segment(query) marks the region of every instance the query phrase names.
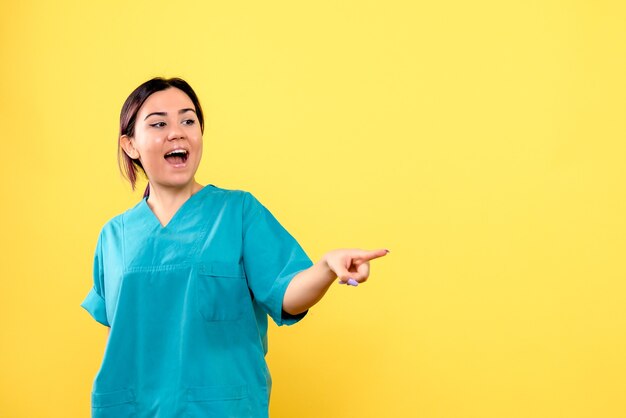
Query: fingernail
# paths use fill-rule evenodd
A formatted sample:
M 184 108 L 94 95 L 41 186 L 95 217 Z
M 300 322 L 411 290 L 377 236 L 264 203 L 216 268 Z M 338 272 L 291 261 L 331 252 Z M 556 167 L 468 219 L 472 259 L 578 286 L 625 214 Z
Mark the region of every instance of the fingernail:
M 347 283 L 341 280 L 340 281 L 339 279 L 338 284 L 343 285 L 347 284 Z
M 355 287 L 358 286 L 358 282 L 353 279 L 349 279 L 347 283 L 348 285 L 355 286 Z
M 388 253 L 390 253 L 390 250 L 386 249 L 384 250 Z

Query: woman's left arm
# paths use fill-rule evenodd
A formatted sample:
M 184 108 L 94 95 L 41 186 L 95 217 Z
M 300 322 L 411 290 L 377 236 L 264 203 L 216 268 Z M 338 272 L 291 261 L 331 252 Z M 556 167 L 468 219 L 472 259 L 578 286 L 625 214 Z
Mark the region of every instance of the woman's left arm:
M 357 249 L 338 249 L 326 253 L 322 259 L 309 268 L 298 273 L 291 281 L 286 290 L 283 301 L 283 310 L 292 315 L 297 315 L 307 310 L 321 300 L 335 279 L 339 278 L 342 284 L 348 283 L 355 286 L 366 281 L 369 276 L 369 261 L 386 255 L 389 251 L 384 249 L 369 251 Z

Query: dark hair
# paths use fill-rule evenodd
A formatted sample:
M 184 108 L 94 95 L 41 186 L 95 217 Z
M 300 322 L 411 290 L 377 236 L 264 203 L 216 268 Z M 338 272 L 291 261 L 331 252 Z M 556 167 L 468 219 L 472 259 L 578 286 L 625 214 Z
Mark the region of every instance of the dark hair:
M 131 184 L 132 189 L 135 189 L 137 178 L 137 174 L 139 169 L 146 175 L 144 168 L 139 160 L 130 158 L 124 151 L 119 142 L 119 138 L 123 135 L 130 137 L 134 137 L 137 113 L 149 96 L 156 92 L 165 90 L 173 87 L 183 91 L 193 102 L 202 132 L 204 128 L 204 122 L 203 113 L 197 96 L 189 84 L 185 81 L 179 78 L 165 78 L 157 77 L 143 83 L 132 92 L 128 97 L 122 107 L 120 115 L 120 127 L 118 141 L 118 164 L 123 176 L 127 178 Z M 144 193 L 144 197 L 149 196 L 149 183 Z

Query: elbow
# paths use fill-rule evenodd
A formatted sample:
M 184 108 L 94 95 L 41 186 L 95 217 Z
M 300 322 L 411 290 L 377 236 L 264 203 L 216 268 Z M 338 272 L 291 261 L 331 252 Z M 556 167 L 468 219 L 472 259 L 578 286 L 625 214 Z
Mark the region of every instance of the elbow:
M 307 307 L 303 307 L 291 306 L 287 304 L 284 303 L 282 308 L 283 312 L 284 312 L 292 316 L 297 316 L 307 311 L 308 309 Z

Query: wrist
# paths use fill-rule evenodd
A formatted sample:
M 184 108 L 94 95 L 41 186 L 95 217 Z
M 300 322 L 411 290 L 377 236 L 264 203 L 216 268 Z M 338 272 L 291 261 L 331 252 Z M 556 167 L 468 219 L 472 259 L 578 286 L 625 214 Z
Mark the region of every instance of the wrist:
M 333 282 L 337 277 L 336 273 L 333 270 L 330 266 L 328 262 L 327 255 L 326 253 L 318 263 L 316 263 L 321 275 L 325 278 L 325 281 L 329 282 Z

